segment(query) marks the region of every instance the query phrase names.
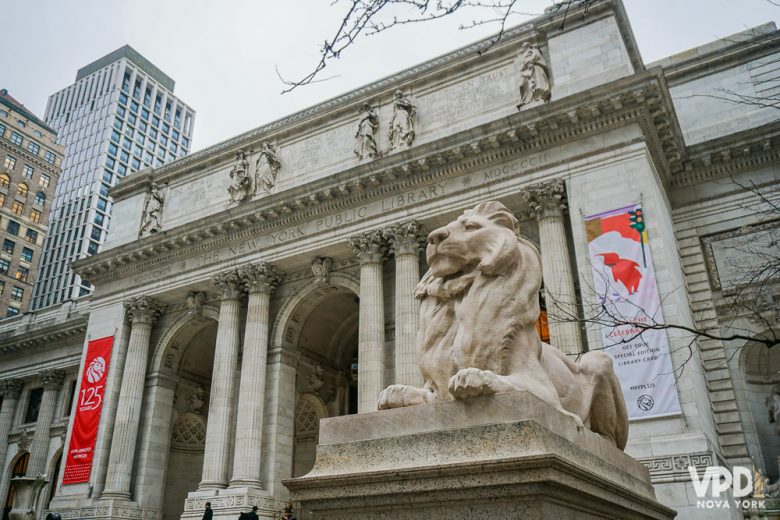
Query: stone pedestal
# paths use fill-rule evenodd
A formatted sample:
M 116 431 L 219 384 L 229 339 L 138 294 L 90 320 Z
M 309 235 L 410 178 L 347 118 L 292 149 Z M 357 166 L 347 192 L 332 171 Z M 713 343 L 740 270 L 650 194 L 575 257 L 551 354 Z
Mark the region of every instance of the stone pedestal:
M 673 519 L 676 513 L 656 501 L 647 469 L 600 436 L 576 426 L 575 421 L 526 391 L 321 420 L 320 439 L 315 466 L 308 475 L 284 481 L 299 506 L 298 520 L 316 519 L 369 518 L 373 520 L 507 518 L 573 520 L 615 518 L 626 520 Z

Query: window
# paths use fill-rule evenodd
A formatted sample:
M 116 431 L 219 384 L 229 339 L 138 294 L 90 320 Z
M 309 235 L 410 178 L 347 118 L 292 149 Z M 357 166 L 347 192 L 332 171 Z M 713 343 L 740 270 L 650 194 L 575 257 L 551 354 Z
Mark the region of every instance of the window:
M 20 311 L 17 307 L 9 306 L 7 310 L 6 318 L 7 317 L 12 317 L 18 315 Z M 29 453 L 25 455 L 29 457 Z
M 153 126 L 158 127 L 159 127 L 160 121 L 160 120 L 158 117 L 154 116 L 152 118 L 152 122 Z M 159 111 L 155 111 L 158 113 L 159 113 Z
M 148 128 L 148 124 L 142 121 L 138 124 L 139 131 L 141 131 L 146 132 Z
M 10 170 L 14 168 L 16 163 L 16 158 L 10 155 L 7 155 L 4 162 L 4 166 L 8 169 Z
M 114 128 L 121 131 L 123 122 L 122 121 L 120 118 L 116 118 L 114 124 Z
M 113 169 L 115 165 L 116 162 L 114 158 L 108 157 L 106 159 L 106 167 L 110 168 L 108 169 Z
M 112 141 L 119 142 L 121 134 L 116 130 L 112 130 L 111 139 Z
M 97 253 L 98 251 L 98 244 L 92 241 L 90 241 L 88 245 L 87 252 L 89 255 L 93 255 Z
M 29 275 L 29 269 L 21 266 L 19 266 L 18 268 L 17 266 L 17 271 L 15 277 L 16 279 L 22 282 L 27 282 Z
M 18 215 L 22 215 L 24 211 L 24 204 L 20 202 L 16 201 L 15 200 L 12 204 L 12 212 Z
M 117 108 L 117 115 L 121 117 L 124 117 L 126 113 L 126 109 L 125 108 L 120 106 L 120 107 Z
M 39 130 L 35 129 L 34 128 L 33 132 L 36 137 L 42 138 L 43 136 L 43 135 Z
M 17 146 L 21 146 L 22 144 L 22 139 L 23 141 L 22 135 L 17 132 L 13 131 L 11 135 L 11 142 Z
M 112 183 L 113 177 L 113 175 L 111 171 L 105 170 L 103 174 L 103 181 L 109 183 L 109 184 Z
M 21 120 L 17 120 L 18 126 L 23 128 L 26 127 L 26 123 L 25 121 L 20 119 Z
M 132 170 L 135 171 L 139 170 L 140 168 L 140 160 L 135 158 L 133 158 L 131 165 Z
M 27 196 L 29 191 L 28 187 L 26 183 L 20 183 L 18 186 L 17 190 L 17 194 L 20 196 L 25 197 Z
M 144 120 L 148 120 L 150 114 L 148 110 L 144 108 L 141 112 L 141 116 Z
M 168 134 L 170 133 L 170 126 L 166 123 L 164 123 L 162 127 L 162 129 L 163 133 Z
M 0 191 L 0 206 L 3 206 L 5 202 L 6 197 L 5 193 L 1 193 Z
M 126 165 L 120 163 L 117 168 L 117 173 L 122 176 L 126 175 L 127 169 Z
M 14 286 L 11 292 L 10 299 L 13 301 L 21 302 L 23 298 L 24 294 L 24 289 L 20 287 Z
M 34 244 L 37 243 L 38 236 L 38 232 L 34 230 L 30 229 L 28 229 L 25 235 L 25 239 L 29 242 Z
M 94 218 L 94 220 L 93 222 L 97 225 L 102 226 L 104 222 L 104 215 L 97 213 Z
M 25 178 L 31 179 L 34 172 L 34 168 L 27 164 L 24 164 L 23 169 L 23 174 Z
M 51 178 L 50 176 L 45 174 L 41 174 L 41 176 L 39 180 L 39 185 L 44 188 L 48 187 L 50 183 Z
M 153 128 L 149 130 L 149 137 L 152 139 L 156 139 L 158 134 L 157 130 Z
M 36 205 L 41 205 L 41 206 L 45 204 L 46 197 L 44 193 L 40 191 L 36 193 L 34 201 Z
M 132 114 L 128 115 L 128 124 L 132 124 L 135 125 L 137 120 L 137 118 L 134 114 L 130 113 Z
M 4 109 L 0 109 L 0 116 L 4 117 L 8 117 L 9 113 L 5 110 Z
M 99 242 L 102 234 L 101 229 L 97 228 L 92 228 L 90 238 L 94 240 Z
M 0 259 L 0 274 L 7 274 L 10 267 L 10 263 L 8 260 L 4 259 Z
M 97 204 L 97 208 L 101 210 L 101 211 L 105 211 L 107 206 L 107 200 L 106 200 L 102 198 L 98 198 Z
M 30 218 L 32 222 L 36 223 L 40 223 L 41 219 L 41 212 L 38 210 L 32 209 L 30 214 Z
M 0 125 L 0 137 L 2 137 L 4 133 L 6 128 L 5 125 L 1 124 Z
M 125 162 L 125 163 L 129 162 L 129 154 L 127 151 L 123 150 L 122 151 L 120 154 L 120 161 Z
M 29 248 L 23 246 L 21 255 L 21 259 L 29 263 L 31 263 L 33 259 L 33 250 Z
M 163 135 L 163 136 L 160 137 L 160 141 L 161 145 L 166 146 L 167 146 L 168 141 L 167 137 Z
M 16 245 L 14 241 L 8 239 L 4 239 L 2 251 L 5 253 L 9 254 L 13 254 Z
M 139 104 L 135 101 L 131 101 L 130 106 L 130 110 L 137 113 L 139 108 Z
M 10 178 L 7 174 L 3 173 L 1 174 L 0 175 L 0 187 L 9 187 L 10 183 Z
M 43 394 L 43 388 L 35 388 L 30 391 L 25 417 L 25 423 L 32 423 L 37 421 Z
M 34 141 L 30 141 L 28 144 L 28 151 L 36 155 L 38 155 L 40 151 L 40 145 Z
M 0 281 L 0 295 L 1 297 L 4 292 L 5 283 L 4 281 Z
M 112 143 L 109 144 L 108 149 L 108 153 L 111 155 L 116 156 L 118 151 L 118 148 L 116 144 L 112 142 Z
M 128 98 L 126 94 L 122 93 L 120 93 L 119 98 L 119 102 L 126 105 L 128 101 Z
M 18 222 L 11 220 L 10 219 L 7 225 L 7 232 L 12 235 L 17 236 L 19 233 L 20 225 Z
M 46 150 L 44 156 L 44 160 L 50 164 L 54 164 L 55 162 L 56 157 L 54 153 L 48 150 Z
M 179 140 L 180 135 L 178 131 L 176 130 L 174 130 L 171 135 L 174 140 Z

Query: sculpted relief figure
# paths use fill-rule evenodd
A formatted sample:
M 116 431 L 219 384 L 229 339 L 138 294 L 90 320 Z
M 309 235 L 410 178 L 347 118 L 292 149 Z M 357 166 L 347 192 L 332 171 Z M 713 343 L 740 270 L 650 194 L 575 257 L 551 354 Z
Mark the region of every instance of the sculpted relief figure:
M 540 311 L 538 295 L 542 277 L 540 254 L 533 244 L 517 235 L 517 221 L 513 214 L 500 202 L 486 202 L 478 205 L 447 225 L 429 233 L 426 255 L 430 268 L 416 288 L 415 295 L 421 301 L 420 322 L 417 339 L 417 359 L 425 382 L 423 388 L 395 384 L 387 388 L 379 396 L 379 408 L 384 409 L 521 390 L 528 391 L 624 449 L 628 432 L 627 412 L 621 389 L 609 355 L 599 351 L 587 352 L 577 364 L 555 348 L 541 341 L 535 327 Z
M 770 423 L 774 424 L 775 433 L 780 435 L 780 385 L 774 385 L 770 394 L 765 400 L 765 405 L 768 411 L 768 418 Z
M 361 116 L 355 136 L 355 146 L 354 153 L 360 159 L 378 157 L 379 151 L 377 137 L 379 126 L 379 120 L 375 111 L 368 102 L 364 102 L 360 108 Z
M 411 146 L 415 136 L 415 123 L 416 107 L 409 96 L 404 96 L 400 90 L 395 91 L 395 97 L 393 105 L 393 113 L 388 134 L 391 150 L 398 148 Z
M 244 150 L 238 150 L 236 153 L 235 163 L 229 174 L 231 181 L 228 189 L 232 202 L 241 202 L 245 200 L 254 192 L 254 188 L 251 177 L 249 173 L 249 162 L 246 157 Z
M 140 235 L 141 237 L 157 233 L 161 228 L 161 221 L 165 198 L 163 192 L 157 184 L 152 183 L 145 202 L 141 222 Z
M 270 143 L 264 142 L 257 158 L 255 172 L 255 180 L 256 186 L 260 186 L 266 193 L 270 193 L 275 185 L 276 177 L 281 165 L 274 148 Z
M 519 110 L 524 106 L 536 102 L 541 103 L 549 101 L 550 97 L 550 86 L 548 78 L 548 66 L 546 60 L 539 49 L 528 42 L 524 42 L 522 46 L 520 57 L 520 100 L 517 106 Z

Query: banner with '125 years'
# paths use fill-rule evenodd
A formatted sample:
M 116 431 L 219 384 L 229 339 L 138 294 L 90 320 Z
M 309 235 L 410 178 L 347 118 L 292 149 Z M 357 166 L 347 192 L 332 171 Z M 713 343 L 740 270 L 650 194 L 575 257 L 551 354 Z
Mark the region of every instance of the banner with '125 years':
M 629 206 L 585 217 L 586 234 L 601 327 L 604 349 L 611 357 L 624 394 L 630 419 L 637 419 L 655 417 L 680 413 L 680 408 L 666 330 L 645 327 L 665 324 L 645 224 L 644 212 L 639 204 Z
M 88 344 L 84 369 L 82 376 L 69 447 L 67 453 L 63 480 L 63 484 L 68 484 L 88 482 L 90 478 L 95 443 L 103 404 L 103 400 L 114 336 L 90 341 Z

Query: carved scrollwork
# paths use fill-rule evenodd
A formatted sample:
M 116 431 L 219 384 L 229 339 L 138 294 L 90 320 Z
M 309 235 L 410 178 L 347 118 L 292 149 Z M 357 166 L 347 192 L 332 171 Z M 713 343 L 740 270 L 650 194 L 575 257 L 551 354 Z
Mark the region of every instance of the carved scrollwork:
M 360 260 L 361 264 L 368 263 L 380 263 L 385 259 L 387 251 L 387 241 L 381 230 L 373 230 L 354 236 L 349 239 L 349 244 L 352 249 L 355 256 Z
M 127 317 L 132 324 L 145 324 L 152 325 L 165 309 L 156 299 L 143 295 L 124 302 L 124 306 L 126 311 Z

